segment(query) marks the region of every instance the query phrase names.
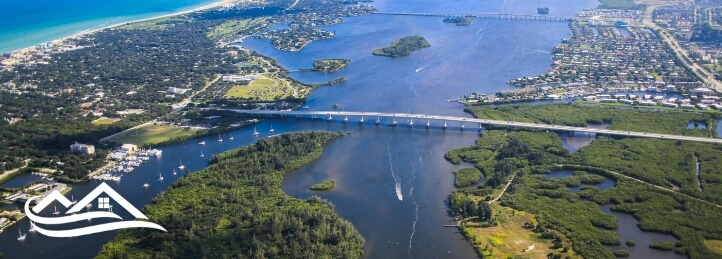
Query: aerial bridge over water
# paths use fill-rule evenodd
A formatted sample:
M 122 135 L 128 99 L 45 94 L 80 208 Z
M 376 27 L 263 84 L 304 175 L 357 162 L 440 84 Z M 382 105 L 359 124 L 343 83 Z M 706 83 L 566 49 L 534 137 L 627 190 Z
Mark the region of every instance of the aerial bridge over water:
M 391 119 L 390 126 L 405 126 L 413 128 L 432 127 L 442 127 L 445 129 L 449 127 L 457 127 L 463 129 L 483 129 L 487 126 L 500 126 L 548 130 L 562 132 L 579 132 L 592 133 L 610 136 L 615 136 L 649 138 L 692 141 L 711 143 L 722 143 L 722 139 L 704 137 L 700 137 L 654 133 L 619 130 L 597 129 L 591 128 L 544 124 L 510 121 L 471 118 L 450 116 L 419 114 L 368 112 L 334 111 L 291 111 L 224 109 L 244 114 L 260 116 L 307 118 L 331 121 L 338 120 L 348 123 L 352 120 L 362 124 L 370 124 L 381 125 L 384 117 L 384 125 Z
M 396 15 L 419 16 L 425 16 L 448 17 L 471 17 L 485 19 L 515 20 L 547 21 L 556 22 L 568 22 L 573 21 L 573 18 L 561 17 L 550 16 L 536 15 L 518 14 L 496 13 L 471 13 L 463 14 L 441 13 L 423 13 L 401 12 L 395 12 L 391 13 L 387 12 L 383 12 L 378 14 L 387 15 Z

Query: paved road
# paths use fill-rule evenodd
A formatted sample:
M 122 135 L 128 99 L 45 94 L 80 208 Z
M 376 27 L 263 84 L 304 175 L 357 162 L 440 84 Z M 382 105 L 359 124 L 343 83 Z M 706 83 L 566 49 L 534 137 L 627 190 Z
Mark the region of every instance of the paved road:
M 701 79 L 704 83 L 713 88 L 718 92 L 722 92 L 722 83 L 715 78 L 713 74 L 709 73 L 706 68 L 695 62 L 690 58 L 686 50 L 679 45 L 679 42 L 670 35 L 668 30 L 661 28 L 653 21 L 652 16 L 654 9 L 660 6 L 652 4 L 647 7 L 645 15 L 643 18 L 643 24 L 647 27 L 658 31 L 662 41 L 666 44 L 681 61 L 682 65 L 690 69 L 694 75 Z
M 457 122 L 461 123 L 461 127 L 470 128 L 479 128 L 486 125 L 497 126 L 507 126 L 550 130 L 557 131 L 580 132 L 594 133 L 604 135 L 634 137 L 665 139 L 717 143 L 722 144 L 722 139 L 677 135 L 630 131 L 601 129 L 544 124 L 510 121 L 506 121 L 435 115 L 395 113 L 365 112 L 335 111 L 286 111 L 264 110 L 248 110 L 226 109 L 240 113 L 256 115 L 279 116 L 295 116 L 314 117 L 329 120 L 350 120 L 349 117 L 358 121 L 364 119 L 366 123 L 373 123 L 379 118 L 392 118 L 400 125 L 407 125 L 411 123 L 416 123 L 416 125 L 440 126 L 450 122 Z

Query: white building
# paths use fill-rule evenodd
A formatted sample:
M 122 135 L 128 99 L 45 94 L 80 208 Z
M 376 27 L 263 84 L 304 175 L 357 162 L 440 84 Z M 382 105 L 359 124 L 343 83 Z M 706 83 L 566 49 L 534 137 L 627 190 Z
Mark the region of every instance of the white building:
M 184 94 L 188 91 L 190 91 L 190 89 L 189 88 L 185 88 L 169 87 L 167 91 L 168 93 L 175 94 Z

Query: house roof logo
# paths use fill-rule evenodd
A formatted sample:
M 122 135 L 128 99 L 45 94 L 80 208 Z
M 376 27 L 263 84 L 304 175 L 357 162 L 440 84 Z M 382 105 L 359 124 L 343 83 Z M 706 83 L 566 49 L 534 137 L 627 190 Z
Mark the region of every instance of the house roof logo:
M 147 219 L 147 217 L 109 186 L 105 183 L 102 183 L 92 191 L 75 205 L 58 191 L 54 191 L 38 202 L 34 208 L 29 208 L 30 203 L 39 196 L 33 197 L 27 200 L 24 207 L 25 213 L 31 221 L 31 224 L 36 231 L 44 235 L 52 237 L 74 237 L 92 234 L 102 232 L 130 228 L 149 228 L 161 230 L 167 232 L 163 227 L 152 222 L 140 220 L 133 220 L 125 221 L 118 215 L 109 211 L 90 211 L 83 213 L 79 212 L 96 199 L 103 205 L 102 201 L 106 206 L 110 203 L 108 198 L 98 198 L 101 194 L 105 193 L 133 216 L 137 219 Z M 99 224 L 99 225 L 64 230 L 50 230 L 39 227 L 36 223 L 47 225 L 57 225 L 75 222 L 85 220 L 95 219 L 96 218 L 114 218 L 122 221 Z M 67 216 L 51 217 L 42 217 L 37 214 L 50 205 L 53 201 L 57 201 L 65 207 L 70 209 L 64 214 L 70 214 Z

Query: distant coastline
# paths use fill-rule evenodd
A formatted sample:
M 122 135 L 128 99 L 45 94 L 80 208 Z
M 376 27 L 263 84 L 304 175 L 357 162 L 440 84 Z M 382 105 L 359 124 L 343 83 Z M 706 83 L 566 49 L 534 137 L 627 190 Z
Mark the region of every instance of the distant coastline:
M 191 9 L 183 10 L 171 13 L 144 18 L 121 22 L 116 23 L 106 26 L 100 28 L 83 30 L 72 34 L 73 35 L 61 37 L 43 42 L 34 44 L 28 46 L 17 48 L 10 50 L 0 50 L 0 54 L 5 54 L 15 52 L 22 52 L 20 51 L 35 49 L 39 45 L 50 43 L 61 42 L 66 40 L 80 37 L 98 32 L 103 30 L 117 27 L 132 23 L 140 22 L 163 18 L 176 16 L 190 13 L 220 7 L 224 5 L 236 3 L 237 2 L 242 2 L 238 0 L 216 0 L 215 2 L 197 7 L 191 7 Z

